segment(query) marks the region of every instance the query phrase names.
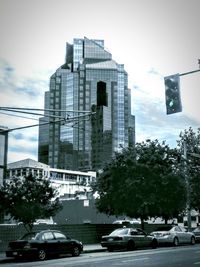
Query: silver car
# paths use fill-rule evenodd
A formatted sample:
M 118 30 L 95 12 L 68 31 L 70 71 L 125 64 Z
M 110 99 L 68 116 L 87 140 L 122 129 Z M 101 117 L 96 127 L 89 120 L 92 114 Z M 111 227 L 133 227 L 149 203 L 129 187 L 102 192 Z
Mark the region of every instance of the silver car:
M 195 236 L 196 242 L 196 243 L 200 243 L 200 226 L 199 226 L 192 231 Z
M 157 238 L 159 246 L 160 245 L 165 245 L 165 244 L 177 246 L 180 244 L 190 244 L 194 245 L 195 243 L 195 237 L 194 233 L 190 232 L 188 232 L 186 228 L 179 226 L 162 226 L 164 227 L 160 227 L 157 231 L 151 232 L 153 233 L 149 234 Z
M 121 228 L 114 230 L 111 234 L 104 236 L 102 236 L 101 241 L 101 247 L 105 247 L 109 250 L 107 251 L 112 251 L 115 249 L 122 249 L 133 250 L 138 247 L 149 247 L 156 248 L 158 245 L 157 239 L 153 236 L 150 236 L 145 233 L 142 229 L 138 228 L 129 228 L 123 227 L 125 228 Z

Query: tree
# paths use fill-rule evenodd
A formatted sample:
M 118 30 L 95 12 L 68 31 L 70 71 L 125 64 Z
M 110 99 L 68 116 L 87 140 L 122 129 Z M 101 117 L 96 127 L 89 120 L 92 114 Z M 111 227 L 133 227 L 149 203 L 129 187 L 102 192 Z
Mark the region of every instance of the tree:
M 183 174 L 187 180 L 189 188 L 188 187 L 189 193 L 189 202 L 190 208 L 193 208 L 197 210 L 200 210 L 200 200 L 199 196 L 200 188 L 200 161 L 199 163 L 200 157 L 200 128 L 198 128 L 196 132 L 191 128 L 193 127 L 188 127 L 190 128 L 186 129 L 182 132 L 181 132 L 179 136 L 180 138 L 177 142 L 177 146 L 179 151 L 180 159 L 180 169 L 182 170 Z M 183 156 L 184 154 L 185 158 Z
M 166 220 L 173 217 L 185 208 L 186 197 L 184 180 L 180 177 L 176 171 L 176 151 L 169 148 L 164 142 L 161 145 L 156 139 L 155 141 L 147 140 L 146 142 L 138 143 L 136 144 L 135 148 L 129 148 L 125 149 L 120 153 L 116 153 L 115 158 L 105 166 L 102 172 L 98 175 L 96 185 L 92 188 L 99 192 L 99 198 L 96 202 L 97 209 L 101 212 L 111 215 L 127 215 L 125 216 L 140 218 L 142 222 L 142 228 L 144 220 L 150 217 L 162 216 Z
M 0 191 L 1 199 L 0 210 L 9 215 L 15 220 L 23 223 L 27 230 L 31 230 L 36 219 L 41 218 L 47 218 L 54 215 L 61 209 L 61 205 L 59 201 L 56 197 L 56 191 L 52 187 L 49 180 L 44 178 L 34 177 L 30 175 L 25 177 L 12 178 L 2 186 L 1 185 Z

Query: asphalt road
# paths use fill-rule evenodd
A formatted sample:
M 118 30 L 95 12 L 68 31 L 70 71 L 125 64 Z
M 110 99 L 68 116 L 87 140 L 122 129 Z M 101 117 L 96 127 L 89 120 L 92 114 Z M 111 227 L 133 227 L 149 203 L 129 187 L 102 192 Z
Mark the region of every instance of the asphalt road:
M 2 264 L 6 267 L 13 267 L 17 266 L 30 267 L 48 267 L 112 267 L 116 267 L 120 266 L 129 267 L 190 267 L 200 267 L 200 244 L 192 246 L 188 246 L 172 247 L 153 249 L 137 250 L 130 252 L 123 251 L 113 252 L 99 252 L 93 253 L 83 254 L 78 257 L 69 257 L 69 256 L 57 259 L 53 259 L 41 262 L 42 261 L 28 262 L 19 262 L 13 261 L 9 263 Z

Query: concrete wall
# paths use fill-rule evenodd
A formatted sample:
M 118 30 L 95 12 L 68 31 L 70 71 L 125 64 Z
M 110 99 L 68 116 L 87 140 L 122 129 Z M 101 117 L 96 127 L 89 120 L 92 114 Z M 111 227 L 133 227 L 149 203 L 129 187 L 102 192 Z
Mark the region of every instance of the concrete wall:
M 53 218 L 56 223 L 59 224 L 82 224 L 87 223 L 98 224 L 111 223 L 117 219 L 118 218 L 115 216 L 107 216 L 106 214 L 100 213 L 97 210 L 95 206 L 95 200 L 93 199 L 84 199 L 80 200 L 68 200 L 62 201 L 63 207 L 63 209 Z M 122 217 L 117 217 L 119 218 L 124 218 Z

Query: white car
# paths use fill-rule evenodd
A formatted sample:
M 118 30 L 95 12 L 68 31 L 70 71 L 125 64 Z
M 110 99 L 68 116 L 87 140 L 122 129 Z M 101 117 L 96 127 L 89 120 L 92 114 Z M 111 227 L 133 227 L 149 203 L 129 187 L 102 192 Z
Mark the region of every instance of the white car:
M 128 220 L 124 219 L 125 220 L 117 220 L 112 223 L 115 224 L 128 225 L 131 224 L 140 224 L 141 222 L 139 220 L 135 219 Z
M 116 249 L 122 249 L 133 250 L 140 247 L 148 247 L 157 248 L 158 244 L 157 239 L 153 236 L 147 235 L 142 229 L 138 228 L 127 228 L 123 228 L 115 229 L 113 232 L 108 235 L 104 236 L 102 236 L 101 241 L 101 245 L 102 247 L 106 247 L 108 251 L 112 251 Z
M 158 230 L 151 233 L 150 235 L 156 237 L 159 245 L 163 245 L 165 244 L 177 246 L 180 244 L 190 244 L 194 245 L 195 243 L 195 237 L 194 233 L 190 232 L 188 232 L 186 228 L 179 226 L 165 226 L 158 228 Z

